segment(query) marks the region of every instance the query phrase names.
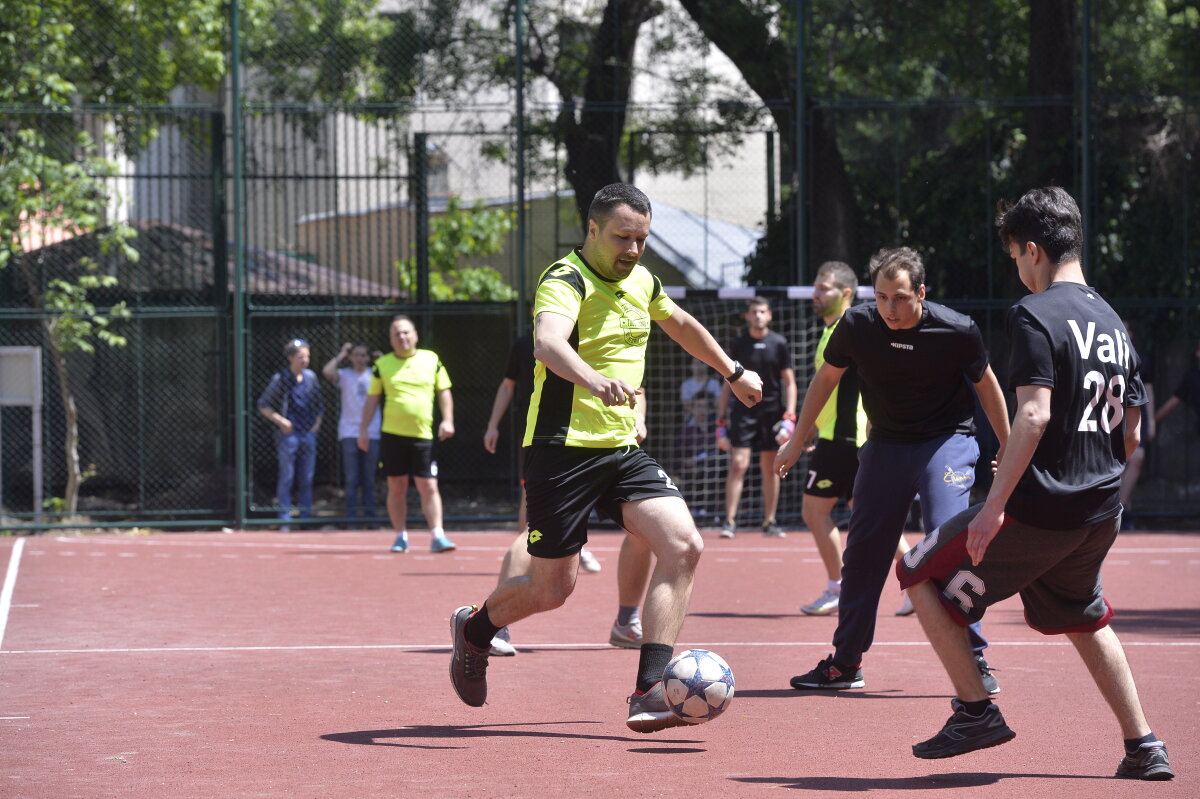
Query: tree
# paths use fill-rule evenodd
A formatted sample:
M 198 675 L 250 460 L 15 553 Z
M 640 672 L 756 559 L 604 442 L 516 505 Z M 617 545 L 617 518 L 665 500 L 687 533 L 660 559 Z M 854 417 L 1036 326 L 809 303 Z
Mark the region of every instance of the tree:
M 461 208 L 457 198 L 452 196 L 448 200 L 446 213 L 431 219 L 429 227 L 430 296 L 435 301 L 508 301 L 515 298 L 516 292 L 506 284 L 498 271 L 489 266 L 472 266 L 464 263 L 467 259 L 488 257 L 503 251 L 505 237 L 512 229 L 512 213 L 501 210 L 488 210 L 480 201 L 470 210 Z M 413 257 L 396 262 L 401 288 L 411 297 L 417 296 L 417 259 Z

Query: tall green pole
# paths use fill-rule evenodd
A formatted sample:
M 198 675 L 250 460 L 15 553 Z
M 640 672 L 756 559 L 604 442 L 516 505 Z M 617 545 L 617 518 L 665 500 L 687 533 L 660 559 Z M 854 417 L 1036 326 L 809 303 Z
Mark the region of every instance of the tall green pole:
M 243 123 L 240 72 L 240 50 L 239 7 L 238 0 L 230 0 L 231 60 L 230 68 L 231 78 L 230 114 L 232 153 L 232 193 L 234 288 L 231 318 L 234 356 L 233 363 L 235 463 L 235 527 L 243 528 L 248 512 L 248 471 L 247 412 L 248 372 L 246 350 L 245 308 L 244 231 L 245 204 L 243 174 Z
M 805 67 L 805 0 L 793 0 L 793 9 L 795 16 L 794 81 L 794 101 L 792 177 L 794 195 L 793 202 L 795 269 L 796 286 L 807 284 L 807 225 L 806 202 L 807 195 L 806 174 L 806 92 Z
M 516 109 L 515 152 L 516 182 L 515 192 L 517 241 L 517 329 L 519 333 L 525 330 L 528 322 L 527 259 L 527 225 L 525 195 L 525 181 L 526 161 L 524 127 L 525 115 L 525 86 L 524 9 L 524 0 L 516 0 L 515 24 L 516 80 Z
M 1090 253 L 1093 249 L 1092 240 L 1095 233 L 1092 226 L 1094 204 L 1093 191 L 1093 179 L 1091 166 L 1092 144 L 1090 119 L 1091 115 L 1091 27 L 1092 23 L 1091 0 L 1084 0 L 1082 5 L 1081 70 L 1080 130 L 1081 172 L 1081 194 L 1080 203 L 1084 233 L 1082 258 L 1086 268 L 1090 268 Z

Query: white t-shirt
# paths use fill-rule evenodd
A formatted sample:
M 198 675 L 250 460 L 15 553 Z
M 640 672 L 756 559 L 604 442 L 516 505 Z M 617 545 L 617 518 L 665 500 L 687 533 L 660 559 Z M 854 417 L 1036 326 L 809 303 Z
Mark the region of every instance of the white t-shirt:
M 371 369 L 365 369 L 360 373 L 355 372 L 353 368 L 345 367 L 338 369 L 341 404 L 338 426 L 338 439 L 358 437 L 363 408 L 371 379 Z M 373 439 L 381 438 L 381 414 L 378 408 L 368 430 L 368 438 Z

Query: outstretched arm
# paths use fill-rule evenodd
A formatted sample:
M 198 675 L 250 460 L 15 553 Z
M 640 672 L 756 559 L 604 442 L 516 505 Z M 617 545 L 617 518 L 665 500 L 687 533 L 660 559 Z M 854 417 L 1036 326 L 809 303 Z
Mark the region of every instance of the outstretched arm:
M 810 384 L 796 422 L 795 430 L 807 431 L 815 426 L 816 418 L 839 383 L 845 369 L 836 367 L 826 362 L 819 369 Z M 786 476 L 803 451 L 805 444 L 804 435 L 795 435 L 779 449 L 774 460 L 774 470 L 781 478 Z
M 687 352 L 727 377 L 735 371 L 734 362 L 706 329 L 693 317 L 681 308 L 676 307 L 670 317 L 658 321 L 660 328 Z M 727 384 L 737 398 L 748 407 L 752 407 L 762 400 L 762 380 L 756 373 L 746 370 L 740 378 Z

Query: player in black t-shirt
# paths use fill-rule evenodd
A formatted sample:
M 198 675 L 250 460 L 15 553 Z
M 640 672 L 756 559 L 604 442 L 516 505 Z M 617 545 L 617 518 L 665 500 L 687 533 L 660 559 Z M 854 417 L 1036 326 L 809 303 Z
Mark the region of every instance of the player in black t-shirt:
M 1126 457 L 1138 447 L 1140 415 L 1145 399 L 1138 357 L 1117 314 L 1086 282 L 1081 264 L 1082 228 L 1079 209 L 1067 191 L 1053 187 L 1029 191 L 1016 205 L 1001 204 L 997 222 L 1002 241 L 1031 293 L 1011 307 L 1007 321 L 1010 345 L 1009 387 L 1016 392 L 1016 418 L 986 501 L 962 513 L 925 537 L 896 568 L 954 687 L 953 714 L 936 736 L 913 746 L 913 754 L 924 759 L 948 757 L 1004 743 L 1015 736 L 984 688 L 960 626 L 980 619 L 987 607 L 1019 593 L 1029 625 L 1044 634 L 1065 634 L 1077 650 L 1119 722 L 1126 749 L 1115 776 L 1163 781 L 1173 777 L 1165 747 L 1148 726 L 1122 645 L 1108 624 L 1113 612 L 1103 594 L 1100 567 L 1119 530 L 1119 486 Z
M 748 301 L 744 316 L 748 330 L 731 344 L 729 354 L 747 369 L 760 375 L 763 385 L 762 401 L 752 409 L 733 401 L 730 416 L 726 416 L 732 394 L 727 384 L 722 390 L 717 409 L 718 447 L 730 453 L 725 489 L 726 518 L 720 533 L 721 538 L 733 538 L 736 533 L 736 517 L 752 450 L 760 455 L 762 501 L 762 532 L 769 537 L 786 537 L 776 520 L 780 481 L 772 468 L 778 444 L 777 436 L 785 439 L 794 429 L 797 394 L 794 370 L 787 339 L 769 329 L 772 314 L 769 302 L 763 297 L 756 296 Z
M 876 303 L 850 308 L 830 336 L 823 353 L 825 360 L 809 386 L 796 427 L 807 431 L 847 368 L 856 369 L 862 401 L 871 426 L 867 442 L 861 447 L 843 561 L 838 623 L 833 638 L 834 652 L 809 672 L 791 678 L 790 685 L 799 690 L 835 690 L 864 687 L 860 660 L 872 643 L 879 600 L 914 497 L 919 493 L 925 530 L 932 530 L 969 506 L 979 448 L 974 435 L 975 391 L 1002 448 L 1010 430 L 1003 394 L 991 369 L 979 329 L 969 317 L 925 299 L 924 266 L 918 253 L 908 248 L 884 249 L 871 258 L 870 271 Z M 784 477 L 802 453 L 802 444 L 797 436 L 780 449 L 774 467 Z M 972 631 L 976 668 L 987 678 L 992 693 L 1000 690 L 982 653 L 986 643 L 976 626 Z

